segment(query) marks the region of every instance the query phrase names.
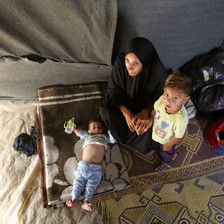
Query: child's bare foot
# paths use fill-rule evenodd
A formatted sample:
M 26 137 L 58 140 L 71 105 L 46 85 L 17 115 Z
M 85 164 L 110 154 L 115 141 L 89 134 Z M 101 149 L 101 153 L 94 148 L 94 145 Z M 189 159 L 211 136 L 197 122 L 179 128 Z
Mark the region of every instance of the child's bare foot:
M 93 211 L 92 207 L 92 203 L 84 202 L 82 206 L 81 205 L 82 209 L 89 211 Z
M 66 205 L 69 207 L 73 207 L 78 206 L 78 202 L 75 198 L 74 200 L 70 200 L 66 202 Z

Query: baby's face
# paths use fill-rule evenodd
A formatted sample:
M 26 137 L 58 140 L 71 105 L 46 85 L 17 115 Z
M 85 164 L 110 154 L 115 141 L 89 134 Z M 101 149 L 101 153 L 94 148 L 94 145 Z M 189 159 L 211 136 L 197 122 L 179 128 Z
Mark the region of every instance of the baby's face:
M 93 135 L 96 134 L 103 134 L 103 128 L 100 122 L 91 122 L 89 126 L 88 133 Z

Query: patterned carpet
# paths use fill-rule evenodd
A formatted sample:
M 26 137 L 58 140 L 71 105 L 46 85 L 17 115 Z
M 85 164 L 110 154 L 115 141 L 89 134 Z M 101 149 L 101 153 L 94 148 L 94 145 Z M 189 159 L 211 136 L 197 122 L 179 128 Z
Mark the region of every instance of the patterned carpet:
M 155 168 L 160 162 L 160 157 L 158 152 L 151 156 L 143 155 L 126 145 L 120 144 L 121 155 L 123 159 L 125 167 L 130 179 L 130 183 L 127 188 L 127 181 L 123 181 L 124 185 L 122 190 L 95 195 L 92 200 L 99 213 L 102 223 L 108 223 L 112 224 L 123 223 L 151 223 L 155 224 L 168 223 L 176 223 L 180 224 L 195 223 L 204 223 L 208 224 L 219 223 L 224 223 L 224 204 L 223 181 L 224 155 L 216 152 L 208 147 L 205 141 L 203 132 L 208 124 L 208 120 L 201 117 L 197 117 L 190 120 L 187 130 L 181 142 L 178 144 L 175 156 L 170 164 L 171 168 L 165 171 L 163 175 L 156 173 Z M 42 171 L 48 169 L 47 173 L 50 178 L 45 178 L 44 172 L 42 172 L 43 203 L 46 205 L 53 205 L 65 201 L 71 191 L 73 179 L 69 177 L 73 174 L 67 175 L 73 168 L 66 169 L 68 159 L 74 156 L 74 147 L 71 143 L 76 141 L 74 134 L 72 137 L 64 133 L 63 124 L 65 120 L 74 116 L 79 123 L 80 128 L 87 126 L 87 117 L 96 116 L 99 106 L 103 99 L 103 95 L 98 85 L 88 86 L 57 88 L 44 89 L 39 91 L 40 102 L 41 130 L 43 136 L 54 136 L 54 142 L 44 142 L 45 146 L 50 146 L 51 150 L 55 148 L 63 150 L 56 150 L 57 154 L 52 154 L 48 163 L 42 163 Z M 87 88 L 80 96 L 80 89 Z M 83 103 L 87 96 L 88 103 Z M 43 142 L 38 145 L 41 148 Z M 45 157 L 45 162 L 49 160 Z M 115 182 L 117 178 L 112 178 Z M 49 186 L 47 188 L 46 179 Z
M 178 144 L 178 149 L 169 169 L 162 175 L 157 174 L 154 170 L 155 166 L 159 163 L 160 159 L 159 155 L 147 156 L 141 154 L 126 146 L 122 145 L 121 150 L 131 181 L 131 188 L 117 192 L 112 195 L 113 199 L 109 199 L 108 194 L 97 198 L 96 201 L 102 200 L 96 203 L 96 208 L 101 218 L 101 223 L 108 224 L 113 224 L 117 223 L 126 224 L 217 224 L 224 224 L 224 155 L 215 152 L 206 145 L 203 132 L 209 123 L 207 119 L 198 116 L 197 118 L 191 119 L 184 137 L 182 141 Z
M 155 167 L 159 164 L 160 160 L 159 154 L 157 154 L 150 156 L 143 155 L 139 153 L 131 148 L 121 144 L 121 151 L 131 182 L 131 187 L 121 191 L 94 197 L 95 201 L 119 197 L 123 196 L 127 194 L 139 192 L 162 184 L 171 183 L 175 183 L 186 180 L 207 175 L 224 169 L 224 155 L 216 152 L 208 147 L 204 139 L 203 131 L 208 124 L 208 120 L 204 118 L 198 117 L 190 120 L 187 130 L 182 140 L 178 145 L 176 154 L 171 163 L 171 168 L 167 170 L 162 175 L 155 172 Z
M 136 224 L 134 223 L 143 224 L 219 224 L 224 223 L 224 171 L 220 171 L 210 175 L 170 184 L 159 185 L 150 189 L 137 193 L 129 194 L 125 196 L 99 202 L 96 204 L 101 219 L 101 223 L 108 224 L 123 223 Z

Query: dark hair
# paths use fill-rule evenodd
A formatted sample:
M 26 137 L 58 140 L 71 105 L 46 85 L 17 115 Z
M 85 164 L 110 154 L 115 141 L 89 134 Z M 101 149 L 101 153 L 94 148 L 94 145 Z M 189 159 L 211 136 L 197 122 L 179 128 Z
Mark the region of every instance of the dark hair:
M 175 72 L 175 73 L 169 75 L 166 80 L 165 83 L 165 87 L 173 88 L 177 88 L 187 95 L 188 97 L 191 93 L 192 89 L 192 79 L 188 76 L 179 72 Z
M 103 120 L 99 118 L 95 118 L 90 120 L 89 119 L 88 128 L 89 129 L 90 124 L 94 122 L 100 123 L 102 125 L 103 133 L 106 133 L 107 131 L 107 129 L 103 121 L 101 121 Z

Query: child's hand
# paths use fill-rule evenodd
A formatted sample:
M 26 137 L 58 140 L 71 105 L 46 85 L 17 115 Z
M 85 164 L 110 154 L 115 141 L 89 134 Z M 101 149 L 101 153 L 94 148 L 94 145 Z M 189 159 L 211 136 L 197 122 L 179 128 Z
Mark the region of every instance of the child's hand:
M 69 130 L 74 131 L 75 128 L 73 124 L 72 126 L 70 123 L 69 128 Z
M 168 143 L 167 143 L 163 145 L 163 151 L 170 151 L 172 149 L 172 145 Z
M 177 138 L 174 136 L 173 136 L 170 141 L 163 145 L 163 150 L 166 151 L 170 151 L 174 145 L 175 145 L 179 142 L 181 138 Z

